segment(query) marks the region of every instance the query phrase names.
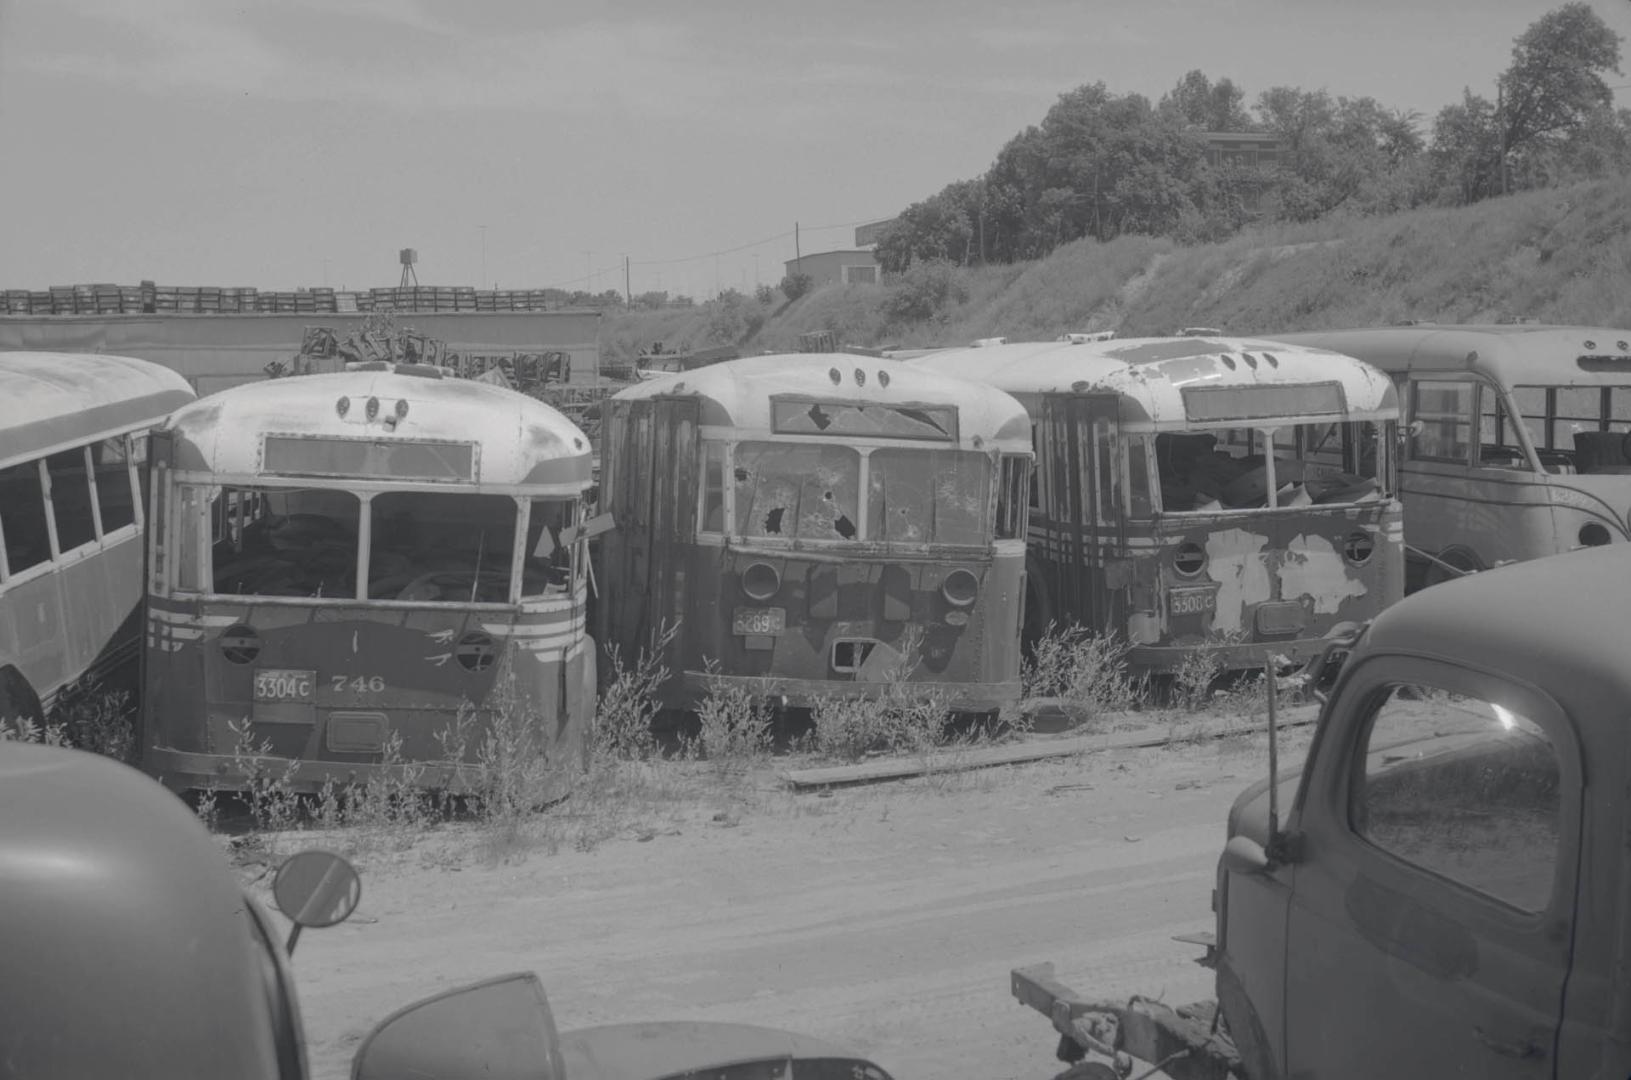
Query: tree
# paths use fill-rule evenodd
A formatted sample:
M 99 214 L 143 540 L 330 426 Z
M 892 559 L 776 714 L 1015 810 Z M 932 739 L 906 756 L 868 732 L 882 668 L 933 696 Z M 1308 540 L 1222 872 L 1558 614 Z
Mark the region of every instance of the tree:
M 1582 125 L 1594 111 L 1612 107 L 1612 93 L 1602 77 L 1602 72 L 1620 73 L 1620 39 L 1587 3 L 1575 0 L 1539 18 L 1515 41 L 1512 64 L 1498 79 L 1502 100 L 1499 119 L 1508 152 L 1522 153 Z
M 1244 91 L 1226 77 L 1214 83 L 1199 69 L 1188 72 L 1158 103 L 1157 110 L 1163 117 L 1195 130 L 1215 132 L 1242 132 L 1256 129 L 1253 119 L 1244 106 Z
M 1465 89 L 1462 104 L 1445 106 L 1435 118 L 1431 152 L 1435 171 L 1448 196 L 1455 202 L 1468 203 L 1499 194 L 1501 190 L 1501 153 L 1500 136 L 1493 103 Z
M 780 289 L 789 301 L 795 301 L 808 293 L 813 287 L 814 281 L 810 275 L 803 273 L 793 273 L 785 276 L 780 283 Z

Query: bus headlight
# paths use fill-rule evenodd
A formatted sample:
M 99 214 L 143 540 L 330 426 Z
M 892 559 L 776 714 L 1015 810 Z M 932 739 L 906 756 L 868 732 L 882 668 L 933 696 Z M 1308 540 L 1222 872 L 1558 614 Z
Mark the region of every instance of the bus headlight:
M 1362 565 L 1373 556 L 1375 544 L 1374 537 L 1369 532 L 1357 531 L 1348 535 L 1344 542 L 1343 550 L 1345 559 L 1356 565 Z
M 1599 522 L 1587 522 L 1581 526 L 1578 532 L 1579 543 L 1584 546 L 1603 546 L 1611 543 L 1612 537 L 1608 529 Z
M 1173 567 L 1178 574 L 1187 577 L 1197 576 L 1204 570 L 1207 564 L 1206 550 L 1199 544 L 1193 541 L 1184 541 L 1173 552 Z
M 960 568 L 953 571 L 944 579 L 941 592 L 949 604 L 959 608 L 971 606 L 978 596 L 978 579 L 970 570 Z
M 225 659 L 234 664 L 249 664 L 258 657 L 262 644 L 254 628 L 244 624 L 236 624 L 224 631 L 219 641 L 219 646 Z
M 772 597 L 779 591 L 781 584 L 781 576 L 774 566 L 763 562 L 757 562 L 748 566 L 742 575 L 741 584 L 744 593 L 750 598 L 757 601 L 765 601 Z

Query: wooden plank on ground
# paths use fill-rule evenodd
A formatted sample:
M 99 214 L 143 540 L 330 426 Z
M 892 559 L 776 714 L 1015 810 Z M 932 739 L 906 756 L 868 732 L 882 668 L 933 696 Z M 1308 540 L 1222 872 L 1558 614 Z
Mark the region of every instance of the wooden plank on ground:
M 904 779 L 926 774 L 962 771 L 1121 749 L 1159 747 L 1170 743 L 1264 733 L 1267 729 L 1266 721 L 1242 725 L 1237 721 L 1216 720 L 1185 727 L 1180 720 L 1177 724 L 1134 731 L 1030 741 L 1013 745 L 965 749 L 939 750 L 915 757 L 882 759 L 850 765 L 783 771 L 782 780 L 798 790 Z M 1280 728 L 1302 727 L 1316 722 L 1319 706 L 1307 704 L 1281 709 Z

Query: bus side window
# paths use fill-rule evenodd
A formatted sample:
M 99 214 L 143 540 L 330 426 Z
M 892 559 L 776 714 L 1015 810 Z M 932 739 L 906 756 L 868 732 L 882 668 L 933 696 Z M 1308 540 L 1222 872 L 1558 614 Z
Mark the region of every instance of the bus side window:
M 724 529 L 724 444 L 715 442 L 704 443 L 705 449 L 703 504 L 700 531 L 720 534 Z
M 1414 382 L 1412 418 L 1421 428 L 1410 437 L 1411 458 L 1464 464 L 1470 461 L 1472 429 L 1477 386 L 1474 382 L 1424 381 Z
M 1478 464 L 1484 467 L 1527 470 L 1529 466 L 1516 432 L 1516 426 L 1497 388 L 1487 385 L 1481 388 L 1480 427 L 1478 454 Z
M 67 552 L 97 541 L 86 447 L 55 453 L 46 459 L 50 477 L 50 499 L 57 532 L 58 552 Z
M 1027 504 L 1026 491 L 1031 463 L 1027 458 L 1015 455 L 1006 455 L 1001 458 L 1001 473 L 998 494 L 996 532 L 996 539 L 1011 539 L 1022 538 L 1026 535 L 1027 523 Z
M 9 576 L 13 577 L 31 568 L 50 561 L 51 553 L 45 514 L 46 507 L 43 487 L 40 478 L 38 462 L 29 462 L 0 469 L 0 528 L 4 533 L 4 542 Z
M 96 496 L 104 535 L 135 523 L 135 493 L 131 478 L 131 468 L 128 435 L 105 440 L 94 449 Z
M 1098 519 L 1102 522 L 1114 522 L 1121 517 L 1122 486 L 1116 453 L 1116 444 L 1110 424 L 1101 420 L 1095 420 L 1092 426 L 1094 444 L 1093 450 L 1098 466 L 1095 479 L 1098 487 L 1097 510 Z
M 1136 519 L 1148 519 L 1153 515 L 1150 489 L 1147 446 L 1149 441 L 1144 435 L 1126 439 L 1128 462 L 1128 495 L 1130 516 Z
M 572 538 L 572 528 L 575 500 L 559 498 L 534 498 L 531 503 L 522 591 L 522 596 L 536 596 L 565 592 L 571 586 L 575 545 Z

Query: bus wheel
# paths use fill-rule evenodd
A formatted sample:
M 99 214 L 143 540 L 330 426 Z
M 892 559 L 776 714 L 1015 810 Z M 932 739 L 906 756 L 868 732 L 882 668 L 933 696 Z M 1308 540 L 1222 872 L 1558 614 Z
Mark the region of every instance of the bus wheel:
M 1439 562 L 1429 563 L 1424 574 L 1423 587 L 1428 587 L 1485 569 L 1480 559 L 1473 553 L 1465 549 L 1451 549 L 1437 555 Z

